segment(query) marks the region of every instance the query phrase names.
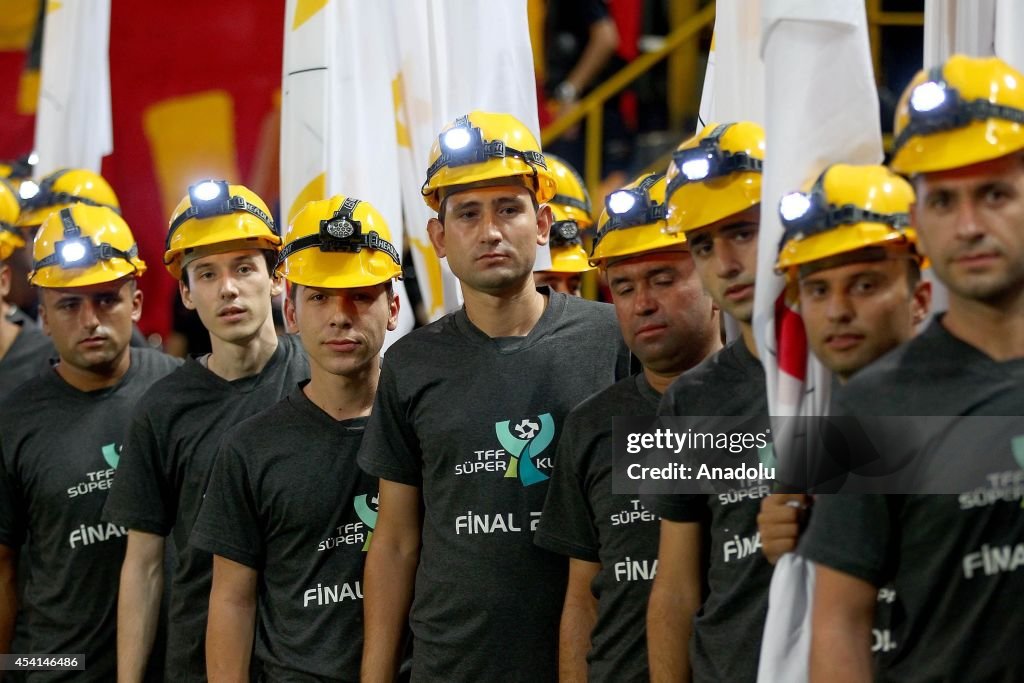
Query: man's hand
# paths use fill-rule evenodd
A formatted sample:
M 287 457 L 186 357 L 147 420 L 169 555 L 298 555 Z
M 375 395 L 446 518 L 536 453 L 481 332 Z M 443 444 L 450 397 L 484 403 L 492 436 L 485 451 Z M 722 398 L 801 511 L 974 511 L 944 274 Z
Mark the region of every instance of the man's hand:
M 773 566 L 782 555 L 795 549 L 802 528 L 806 521 L 812 499 L 807 494 L 772 494 L 762 500 L 760 513 L 757 518 L 763 553 Z

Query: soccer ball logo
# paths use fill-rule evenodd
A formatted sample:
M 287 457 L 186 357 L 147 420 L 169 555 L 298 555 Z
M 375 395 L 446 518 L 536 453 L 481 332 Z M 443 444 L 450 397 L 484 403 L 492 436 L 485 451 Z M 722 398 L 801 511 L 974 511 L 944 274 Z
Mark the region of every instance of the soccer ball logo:
M 527 419 L 524 419 L 513 428 L 522 440 L 530 440 L 536 435 L 540 428 L 540 425 Z

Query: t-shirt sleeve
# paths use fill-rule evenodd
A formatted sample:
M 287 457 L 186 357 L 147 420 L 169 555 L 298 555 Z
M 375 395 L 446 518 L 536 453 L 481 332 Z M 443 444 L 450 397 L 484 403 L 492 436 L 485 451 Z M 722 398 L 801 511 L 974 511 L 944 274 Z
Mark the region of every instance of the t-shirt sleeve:
M 25 504 L 21 488 L 16 477 L 9 454 L 5 455 L 0 449 L 0 544 L 15 548 L 20 547 L 24 540 L 26 533 Z
M 367 425 L 358 455 L 358 463 L 365 472 L 378 478 L 416 487 L 422 487 L 422 453 L 419 440 L 410 421 L 409 407 L 400 395 L 396 373 L 392 365 L 385 360 L 382 370 L 374 406 Z
M 893 538 L 891 529 L 896 512 L 894 507 L 897 502 L 891 496 L 835 494 L 818 496 L 815 500 L 808 525 L 799 542 L 798 553 L 807 559 L 881 587 L 891 579 L 890 548 Z
M 226 445 L 221 447 L 214 464 L 209 484 L 195 524 L 189 538 L 189 545 L 255 569 L 262 569 L 265 553 L 261 517 L 246 463 L 246 457 L 232 446 Z M 225 445 L 232 440 L 225 439 Z
M 599 538 L 594 522 L 594 513 L 586 494 L 585 484 L 577 469 L 577 461 L 572 450 L 587 442 L 575 430 L 570 417 L 557 447 L 554 467 L 540 521 L 534 539 L 538 546 L 567 556 L 592 562 L 598 562 Z
M 173 528 L 177 510 L 177 500 L 170 474 L 173 470 L 172 463 L 166 461 L 170 456 L 164 439 L 159 438 L 147 412 L 142 408 L 135 413 L 129 427 L 115 477 L 103 511 L 103 519 L 134 530 L 167 536 Z

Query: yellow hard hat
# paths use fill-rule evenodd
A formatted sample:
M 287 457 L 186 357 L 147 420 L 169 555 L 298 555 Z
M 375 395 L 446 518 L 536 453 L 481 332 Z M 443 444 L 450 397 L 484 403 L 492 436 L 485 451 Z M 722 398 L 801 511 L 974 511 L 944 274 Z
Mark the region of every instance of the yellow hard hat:
M 549 169 L 536 138 L 524 124 L 510 114 L 474 111 L 445 126 L 431 147 L 429 169 L 421 191 L 428 206 L 436 212 L 440 207 L 443 188 L 503 178 L 524 177 L 539 203 L 548 202 L 556 193 L 555 178 Z
M 919 71 L 901 96 L 897 109 L 894 128 L 894 153 L 891 163 L 893 169 L 906 175 L 958 168 L 1001 157 L 1024 148 L 1024 74 L 997 57 L 979 58 L 955 54 L 942 65 Z
M 402 276 L 400 255 L 393 243 L 390 231 L 382 215 L 370 203 L 351 197 L 335 196 L 330 199 L 308 202 L 287 226 L 279 261 L 284 277 L 294 284 L 333 289 L 361 287 L 380 284 Z
M 53 288 L 78 287 L 115 281 L 130 275 L 139 276 L 146 270 L 145 264 L 139 257 L 135 239 L 128 226 L 118 213 L 108 207 L 98 207 L 78 203 L 50 214 L 40 227 L 33 241 L 33 268 L 29 275 L 29 282 L 34 285 Z
M 260 249 L 275 252 L 280 251 L 281 240 L 268 207 L 260 197 L 244 186 L 228 184 L 225 180 L 204 180 L 190 186 L 187 195 L 179 202 L 172 215 L 165 243 L 164 263 L 169 273 L 176 279 L 182 279 L 183 257 L 192 249 L 220 244 L 229 245 L 234 249 Z
M 899 247 L 915 249 L 916 233 L 910 226 L 910 208 L 914 200 L 914 191 L 908 182 L 884 166 L 835 164 L 826 168 L 807 192 L 794 192 L 782 196 L 779 212 L 785 229 L 775 270 L 795 277 L 798 266 L 871 247 Z
M 752 122 L 738 122 L 723 124 L 709 124 L 700 133 L 679 145 L 673 155 L 666 174 L 668 188 L 666 193 L 668 206 L 666 219 L 669 232 L 685 232 L 704 227 L 729 216 L 739 213 L 760 202 L 762 172 L 765 150 L 765 133 L 761 126 Z
M 21 232 L 16 226 L 20 210 L 20 206 L 15 189 L 6 180 L 0 179 L 0 261 L 6 261 L 16 249 L 25 246 L 25 241 Z
M 556 183 L 556 193 L 547 203 L 553 208 L 559 208 L 567 215 L 567 219 L 575 221 L 580 230 L 585 230 L 593 224 L 591 201 L 585 188 L 583 180 L 575 169 L 560 158 L 551 154 L 545 154 L 545 158 Z
M 544 272 L 573 273 L 582 273 L 593 269 L 582 243 L 581 231 L 582 227 L 573 216 L 563 205 L 558 205 L 551 203 L 550 207 L 554 216 L 550 234 L 550 251 L 552 266 Z
M 590 257 L 590 262 L 599 265 L 611 258 L 639 254 L 645 252 L 672 247 L 686 248 L 686 239 L 683 233 L 669 233 L 666 229 L 665 216 L 666 208 L 665 203 L 666 177 L 660 174 L 644 174 L 625 187 L 611 193 L 606 200 L 605 208 L 600 217 Z
M 22 211 L 19 218 L 18 225 L 23 228 L 31 228 L 42 224 L 49 214 L 79 203 L 91 206 L 104 206 L 120 213 L 120 205 L 112 188 L 102 176 L 88 169 L 61 169 L 44 177 L 37 185 L 29 181 L 23 181 L 19 189 L 19 193 L 22 201 Z

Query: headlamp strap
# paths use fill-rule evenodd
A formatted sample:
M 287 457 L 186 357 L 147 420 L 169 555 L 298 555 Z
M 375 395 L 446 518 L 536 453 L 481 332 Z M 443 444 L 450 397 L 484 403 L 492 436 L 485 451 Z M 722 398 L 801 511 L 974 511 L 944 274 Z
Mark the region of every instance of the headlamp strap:
M 92 240 L 81 236 L 81 229 L 74 220 L 70 209 L 61 209 L 59 216 L 63 225 L 63 234 L 66 239 L 72 239 L 81 240 L 91 255 L 91 258 L 82 258 L 83 265 L 89 264 L 99 261 L 107 261 L 117 257 L 129 262 L 138 256 L 138 247 L 136 243 L 127 251 L 116 248 L 105 242 L 98 245 L 94 244 Z M 53 253 L 33 263 L 33 269 L 38 270 L 48 266 L 60 264 L 60 255 L 56 249 Z
M 944 76 L 942 64 L 929 69 L 927 80 L 917 86 L 933 83 L 942 87 L 948 92 L 956 93 L 956 98 L 951 111 L 938 111 L 944 109 L 941 105 L 934 110 L 919 112 L 910 106 L 910 119 L 907 125 L 893 141 L 893 151 L 898 152 L 913 136 L 951 130 L 965 126 L 974 121 L 983 121 L 991 118 L 1000 119 L 1013 123 L 1024 125 L 1024 110 L 1009 106 L 996 104 L 984 99 L 966 101 L 960 98 L 958 92 L 949 85 Z
M 542 153 L 531 150 L 520 150 L 507 146 L 502 140 L 484 140 L 481 131 L 480 136 L 481 145 L 475 149 L 469 148 L 460 149 L 454 154 L 445 151 L 444 145 L 440 146 L 440 155 L 428 168 L 426 180 L 421 188 L 421 193 L 430 194 L 427 185 L 433 177 L 444 167 L 482 163 L 488 159 L 519 158 L 532 167 L 538 166 L 547 170 L 546 161 Z M 470 130 L 479 130 L 473 126 L 467 114 L 456 119 L 451 128 L 441 134 L 442 136 L 451 130 L 458 128 L 464 128 Z M 452 163 L 457 160 L 468 159 L 460 163 Z M 532 170 L 536 176 L 536 167 Z
M 701 140 L 697 147 L 678 151 L 672 154 L 676 164 L 681 167 L 681 159 L 695 151 L 702 152 L 721 159 L 717 165 L 710 168 L 707 176 L 693 182 L 702 182 L 742 171 L 763 172 L 763 160 L 755 158 L 744 152 L 732 152 L 721 149 L 720 141 L 725 132 L 732 127 L 734 123 L 720 124 L 706 137 Z M 679 171 L 672 179 L 666 191 L 666 196 L 671 197 L 679 187 L 692 181 Z
M 222 210 L 207 214 L 201 209 L 195 206 L 191 206 L 171 223 L 165 242 L 165 246 L 168 251 L 171 247 L 171 239 L 176 230 L 187 221 L 197 217 L 204 218 L 241 212 L 247 213 L 256 217 L 263 222 L 274 235 L 279 235 L 278 231 L 271 216 L 270 216 L 259 207 L 249 202 L 243 197 L 239 195 L 230 196 L 226 203 L 227 210 Z
M 71 211 L 68 207 L 59 211 L 59 217 L 62 223 L 63 229 L 63 234 L 65 238 L 75 238 L 81 236 L 81 230 L 74 219 Z
M 667 203 L 657 204 L 650 196 L 650 190 L 663 176 L 655 172 L 646 177 L 635 187 L 625 191 L 634 195 L 637 199 L 636 205 L 628 211 L 622 214 L 612 214 L 609 210 L 609 218 L 604 227 L 595 237 L 595 244 L 612 230 L 628 228 L 650 224 L 665 219 L 667 212 Z
M 910 215 L 906 213 L 883 213 L 866 210 L 854 205 L 835 206 L 831 204 L 822 219 L 812 224 L 797 221 L 787 225 L 780 243 L 780 251 L 789 242 L 795 240 L 801 240 L 847 225 L 853 225 L 859 223 L 878 223 L 890 226 L 895 230 L 902 231 L 911 225 Z
M 353 198 L 346 198 L 330 219 L 321 220 L 319 232 L 299 238 L 285 245 L 278 258 L 278 267 L 282 264 L 288 256 L 302 250 L 315 247 L 326 253 L 344 251 L 358 254 L 363 248 L 379 251 L 388 255 L 397 265 L 401 266 L 400 255 L 394 245 L 374 231 L 363 234 L 361 223 L 353 218 L 354 212 L 361 200 Z
M 555 204 L 572 207 L 583 211 L 589 215 L 590 211 L 590 204 L 584 200 L 572 197 L 562 194 L 555 194 L 549 202 L 551 204 Z

